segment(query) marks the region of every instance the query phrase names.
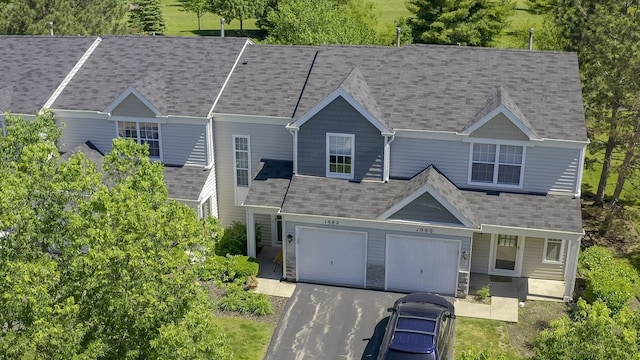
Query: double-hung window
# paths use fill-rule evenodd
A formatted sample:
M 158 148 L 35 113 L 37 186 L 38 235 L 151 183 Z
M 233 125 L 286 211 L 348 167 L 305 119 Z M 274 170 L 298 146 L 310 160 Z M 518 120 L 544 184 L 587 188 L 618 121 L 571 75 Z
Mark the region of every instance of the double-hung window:
M 149 154 L 150 158 L 161 159 L 160 133 L 159 124 L 157 123 L 130 121 L 117 121 L 118 131 L 118 137 L 130 138 L 141 144 L 147 144 L 149 148 Z
M 563 254 L 564 244 L 563 240 L 559 239 L 546 239 L 544 246 L 543 257 L 543 263 L 562 263 L 563 259 Z
M 472 147 L 470 177 L 470 183 L 477 183 L 512 186 L 521 186 L 522 182 L 524 155 L 524 147 L 515 145 L 493 144 L 473 143 Z
M 234 150 L 235 170 L 236 186 L 241 187 L 249 187 L 249 174 L 250 170 L 249 165 L 249 137 L 245 136 L 234 136 Z
M 354 175 L 354 162 L 355 136 L 352 134 L 347 134 L 327 133 L 326 138 L 326 154 L 327 158 L 326 175 L 328 177 L 334 177 L 348 179 L 353 179 Z

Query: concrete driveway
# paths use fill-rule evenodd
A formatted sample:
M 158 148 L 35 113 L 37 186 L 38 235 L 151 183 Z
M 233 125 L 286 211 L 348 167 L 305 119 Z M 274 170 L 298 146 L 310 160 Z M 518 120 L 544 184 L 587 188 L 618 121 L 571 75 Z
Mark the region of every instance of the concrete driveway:
M 375 359 L 388 318 L 387 308 L 392 306 L 395 300 L 404 294 L 299 283 L 290 299 L 271 340 L 265 360 L 297 360 L 330 359 L 334 360 Z

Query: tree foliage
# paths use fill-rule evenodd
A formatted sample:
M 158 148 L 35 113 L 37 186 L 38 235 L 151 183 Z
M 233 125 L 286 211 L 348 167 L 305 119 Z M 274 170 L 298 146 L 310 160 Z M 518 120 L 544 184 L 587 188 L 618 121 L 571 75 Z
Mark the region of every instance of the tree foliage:
M 0 33 L 11 35 L 42 35 L 50 33 L 49 23 L 53 22 L 53 30 L 56 35 L 90 35 L 121 34 L 129 32 L 126 20 L 130 2 L 122 0 L 5 0 L 0 2 Z
M 160 0 L 136 0 L 132 5 L 132 9 L 129 18 L 129 23 L 135 32 L 147 34 L 151 33 L 156 34 L 164 34 L 166 31 L 166 26 L 164 17 L 162 11 L 162 6 Z
M 514 10 L 515 4 L 512 0 L 408 0 L 407 5 L 408 10 L 413 13 L 414 17 L 410 19 L 410 24 L 413 30 L 414 41 L 424 43 L 449 44 L 456 44 L 478 46 L 487 46 L 491 45 L 496 36 L 508 25 L 507 20 Z
M 105 156 L 102 172 L 80 152 L 61 160 L 55 144 L 60 135 L 51 113 L 45 113 L 28 122 L 7 114 L 7 137 L 0 137 L 0 308 L 0 358 L 81 359 L 148 359 L 172 357 L 230 359 L 231 355 L 224 338 L 213 324 L 207 295 L 197 282 L 193 267 L 187 255 L 188 250 L 203 247 L 203 227 L 192 210 L 168 199 L 160 164 L 149 161 L 147 148 L 130 140 L 114 140 L 113 151 Z
M 210 0 L 180 0 L 180 5 L 182 6 L 182 10 L 187 12 L 191 12 L 195 14 L 197 18 L 198 26 L 198 30 L 201 30 L 201 17 L 205 14 L 211 11 L 211 4 Z
M 552 322 L 549 330 L 542 331 L 534 342 L 534 360 L 612 360 L 623 359 L 636 360 L 640 359 L 640 313 L 631 311 L 626 308 L 613 316 L 604 303 L 598 301 L 590 305 L 585 301 L 580 299 L 577 304 L 577 309 L 573 314 L 564 316 Z
M 266 0 L 211 0 L 211 8 L 213 12 L 220 15 L 228 22 L 238 19 L 240 22 L 240 30 L 243 30 L 243 20 L 257 17 L 264 12 L 266 4 Z
M 365 0 L 336 1 L 332 0 L 279 0 L 275 9 L 271 9 L 268 13 L 264 23 L 269 34 L 266 41 L 271 43 L 305 45 L 338 44 L 377 44 L 379 40 L 375 29 L 376 19 L 373 10 L 373 4 Z

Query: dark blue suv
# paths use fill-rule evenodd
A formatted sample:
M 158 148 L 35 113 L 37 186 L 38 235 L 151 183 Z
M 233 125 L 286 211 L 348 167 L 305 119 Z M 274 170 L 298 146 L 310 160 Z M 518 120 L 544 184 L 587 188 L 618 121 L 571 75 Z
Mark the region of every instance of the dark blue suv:
M 378 360 L 452 360 L 455 331 L 455 310 L 453 304 L 443 297 L 427 293 L 413 293 L 399 299 L 394 303 L 394 307 L 387 310 L 392 311 L 381 346 Z

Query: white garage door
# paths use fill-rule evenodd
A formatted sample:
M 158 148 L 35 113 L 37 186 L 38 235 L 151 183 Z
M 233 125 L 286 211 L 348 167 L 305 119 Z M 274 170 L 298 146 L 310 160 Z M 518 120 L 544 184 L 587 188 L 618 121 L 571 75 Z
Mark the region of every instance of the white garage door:
M 367 233 L 360 232 L 304 227 L 296 227 L 296 253 L 297 281 L 304 281 L 347 285 L 361 287 L 365 287 L 366 251 Z
M 386 252 L 386 288 L 390 290 L 411 291 L 424 291 L 450 295 L 455 294 L 457 285 L 458 257 L 460 246 L 460 241 L 453 241 L 437 239 L 395 235 L 387 235 Z

